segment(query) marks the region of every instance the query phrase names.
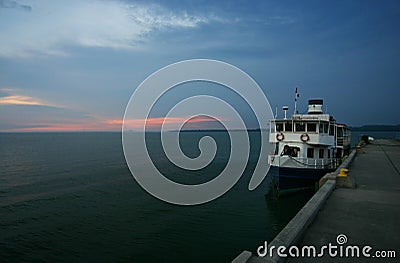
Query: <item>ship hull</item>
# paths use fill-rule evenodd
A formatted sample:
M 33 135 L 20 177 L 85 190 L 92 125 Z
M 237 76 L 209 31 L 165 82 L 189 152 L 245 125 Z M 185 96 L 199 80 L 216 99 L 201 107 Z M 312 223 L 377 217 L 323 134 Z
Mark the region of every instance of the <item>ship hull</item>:
M 332 172 L 336 169 L 331 168 L 319 169 L 300 168 L 286 167 L 271 166 L 270 171 L 273 181 L 273 185 L 275 189 L 282 190 L 288 190 L 304 188 L 313 188 L 320 178 L 324 176 L 327 173 Z

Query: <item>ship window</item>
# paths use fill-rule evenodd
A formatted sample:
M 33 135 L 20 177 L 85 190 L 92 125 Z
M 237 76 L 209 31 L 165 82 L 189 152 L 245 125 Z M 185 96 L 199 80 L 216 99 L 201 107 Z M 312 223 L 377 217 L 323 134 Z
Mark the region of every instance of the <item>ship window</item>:
M 307 148 L 307 158 L 314 158 L 314 148 Z
M 343 137 L 344 131 L 343 133 L 343 128 L 342 127 L 338 127 L 337 130 L 337 136 L 339 137 Z
M 286 122 L 285 125 L 285 131 L 292 131 L 292 123 L 290 122 Z
M 316 123 L 307 123 L 307 131 L 310 132 L 316 132 L 316 125 L 317 127 Z
M 295 125 L 296 132 L 304 132 L 305 130 L 305 124 L 300 122 L 296 122 Z
M 319 158 L 324 158 L 324 149 L 319 149 Z
M 329 135 L 333 136 L 334 134 L 334 126 L 332 123 L 329 127 Z
M 327 158 L 329 159 L 331 156 L 331 151 L 329 148 L 327 151 Z
M 281 154 L 282 155 L 287 155 L 293 157 L 298 157 L 298 152 L 299 154 L 300 148 L 298 147 L 292 147 L 288 145 L 285 145 Z
M 320 123 L 319 128 L 319 132 L 322 133 L 328 133 L 328 123 Z
M 276 131 L 280 132 L 283 131 L 283 123 L 276 123 Z

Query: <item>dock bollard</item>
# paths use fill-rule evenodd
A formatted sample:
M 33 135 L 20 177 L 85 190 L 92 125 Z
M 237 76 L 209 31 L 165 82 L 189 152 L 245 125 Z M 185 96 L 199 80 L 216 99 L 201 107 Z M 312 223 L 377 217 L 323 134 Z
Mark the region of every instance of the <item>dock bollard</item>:
M 339 188 L 356 188 L 356 184 L 354 179 L 350 176 L 348 174 L 348 169 L 344 168 L 341 168 L 339 174 L 337 174 L 336 186 Z
M 349 169 L 343 168 L 341 169 L 340 170 L 340 174 L 339 172 L 338 176 L 347 176 L 348 170 Z

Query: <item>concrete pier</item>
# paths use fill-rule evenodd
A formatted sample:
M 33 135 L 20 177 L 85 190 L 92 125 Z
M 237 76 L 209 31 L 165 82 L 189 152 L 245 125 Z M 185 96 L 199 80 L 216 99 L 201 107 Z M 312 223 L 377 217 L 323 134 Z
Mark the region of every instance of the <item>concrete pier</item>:
M 347 238 L 347 243 L 362 246 L 369 245 L 375 250 L 395 250 L 398 261 L 400 257 L 400 142 L 395 140 L 375 140 L 373 143 L 361 149 L 348 171 L 357 183 L 357 189 L 339 188 L 333 192 L 311 226 L 307 230 L 299 246 L 310 244 L 319 247 L 326 245 L 330 242 L 337 245 L 336 239 L 339 234 L 344 234 Z M 288 259 L 287 262 L 354 262 L 357 258 L 333 258 L 327 255 L 323 258 L 316 259 L 312 261 L 308 258 L 296 258 Z M 360 258 L 360 262 L 366 262 L 367 258 Z
M 379 259 L 383 262 L 398 262 L 400 255 L 400 144 L 399 140 L 380 139 L 358 150 L 357 156 L 350 167 L 349 174 L 356 183 L 357 188 L 337 188 L 333 191 L 329 191 L 334 180 L 328 180 L 326 185 L 322 187 L 311 200 L 311 205 L 304 207 L 289 224 L 297 227 L 287 231 L 287 226 L 270 244 L 285 245 L 289 250 L 288 246 L 295 245 L 299 248 L 310 245 L 320 248 L 329 244 L 338 245 L 337 240 L 338 235 L 345 235 L 347 240 L 343 245 L 356 245 L 360 247 L 372 246 L 371 254 L 378 250 L 385 251 L 395 251 L 397 258 L 387 259 Z M 326 252 L 323 257 L 309 257 L 289 258 L 276 256 L 276 249 L 274 257 L 268 257 L 262 258 L 255 255 L 244 257 L 243 253 L 240 262 L 375 262 L 376 258 L 354 257 L 332 257 Z M 315 196 L 322 196 L 321 202 L 313 206 Z

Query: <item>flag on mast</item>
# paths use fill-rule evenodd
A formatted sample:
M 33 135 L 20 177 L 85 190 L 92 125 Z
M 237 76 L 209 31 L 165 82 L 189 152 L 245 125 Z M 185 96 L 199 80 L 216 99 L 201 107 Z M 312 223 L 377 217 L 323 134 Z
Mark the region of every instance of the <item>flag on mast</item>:
M 298 89 L 296 86 L 295 93 L 295 100 L 296 102 L 298 97 L 299 97 Z

